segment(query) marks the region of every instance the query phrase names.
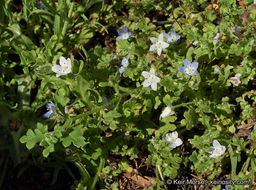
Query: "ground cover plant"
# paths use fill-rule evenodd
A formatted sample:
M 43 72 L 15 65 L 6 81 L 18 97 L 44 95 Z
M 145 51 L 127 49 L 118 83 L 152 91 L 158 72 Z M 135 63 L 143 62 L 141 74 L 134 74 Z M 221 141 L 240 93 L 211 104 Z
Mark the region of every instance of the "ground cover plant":
M 0 152 L 0 188 L 5 189 L 172 189 L 255 189 L 256 123 L 256 83 L 255 79 L 256 59 L 255 43 L 256 19 L 256 3 L 252 0 L 181 0 L 174 1 L 130 0 L 116 1 L 100 0 L 5 0 L 0 2 L 0 99 Z

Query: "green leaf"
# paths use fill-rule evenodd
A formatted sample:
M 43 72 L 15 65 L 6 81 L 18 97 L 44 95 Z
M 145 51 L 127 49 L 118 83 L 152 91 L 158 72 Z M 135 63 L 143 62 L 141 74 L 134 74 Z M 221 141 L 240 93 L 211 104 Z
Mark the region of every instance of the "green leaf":
M 49 132 L 48 131 L 48 127 L 43 125 L 39 123 L 38 124 L 37 129 L 34 130 L 34 131 L 30 129 L 27 132 L 25 136 L 21 137 L 20 142 L 22 143 L 26 143 L 26 147 L 30 150 L 31 149 L 35 146 L 36 143 L 41 142 L 44 138 L 45 133 Z
M 85 138 L 83 137 L 83 133 L 80 128 L 81 127 L 77 127 L 70 133 L 68 134 L 70 135 L 64 138 L 62 138 L 62 145 L 63 143 L 64 147 L 67 147 L 71 145 L 71 143 L 78 148 L 82 147 L 86 144 L 85 142 Z
M 195 111 L 191 109 L 190 109 L 184 113 L 185 120 L 184 118 L 181 122 L 181 123 L 184 127 L 185 124 L 187 130 L 191 130 L 195 125 L 196 127 L 197 121 L 197 115 Z

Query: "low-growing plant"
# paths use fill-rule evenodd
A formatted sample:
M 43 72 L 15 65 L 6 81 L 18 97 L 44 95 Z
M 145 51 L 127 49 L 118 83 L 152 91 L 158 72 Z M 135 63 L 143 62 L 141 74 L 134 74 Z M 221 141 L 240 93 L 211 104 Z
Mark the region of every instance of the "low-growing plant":
M 256 7 L 252 0 L 224 0 L 210 1 L 206 0 L 152 1 L 147 0 L 129 1 L 84 0 L 80 1 L 62 0 L 23 1 L 17 6 L 14 0 L 10 0 L 0 3 L 0 46 L 1 72 L 0 83 L 1 105 L 5 106 L 7 116 L 1 117 L 1 125 L 8 127 L 8 122 L 14 120 L 20 122 L 17 131 L 1 129 L 0 135 L 9 134 L 16 139 L 14 144 L 16 148 L 22 146 L 17 143 L 18 138 L 30 151 L 36 147 L 41 151 L 44 160 L 59 152 L 65 157 L 64 162 L 60 164 L 73 176 L 72 172 L 64 163 L 69 162 L 74 164 L 80 172 L 81 179 L 76 181 L 72 189 L 117 189 L 144 188 L 153 189 L 182 188 L 175 184 L 169 185 L 168 180 L 178 179 L 185 180 L 206 180 L 204 188 L 219 189 L 226 187 L 232 189 L 252 189 L 255 185 L 255 140 L 256 136 L 255 113 L 256 94 L 255 89 L 255 23 Z M 6 158 L 2 157 L 0 164 L 4 165 Z M 223 183 L 209 183 L 220 179 Z M 235 184 L 229 184 L 227 180 L 233 180 Z

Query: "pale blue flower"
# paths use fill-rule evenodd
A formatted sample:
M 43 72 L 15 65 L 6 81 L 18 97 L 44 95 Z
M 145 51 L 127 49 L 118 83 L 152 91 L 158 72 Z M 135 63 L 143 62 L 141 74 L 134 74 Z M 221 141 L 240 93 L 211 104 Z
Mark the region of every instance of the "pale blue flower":
M 122 67 L 119 68 L 119 70 L 120 76 L 121 76 L 125 69 L 126 68 L 122 66 Z
M 126 57 L 128 58 L 123 58 L 121 63 L 122 65 L 120 69 L 119 68 L 120 77 L 121 75 L 124 71 L 127 66 L 128 68 L 129 62 L 129 60 L 128 62 L 130 55 L 130 54 Z
M 183 73 L 184 75 L 188 75 L 192 76 L 197 74 L 198 72 L 197 70 L 198 66 L 198 62 L 195 62 L 197 61 L 191 63 L 188 59 L 184 59 L 184 65 L 183 67 L 179 67 L 178 70 L 179 71 Z
M 176 34 L 176 32 L 174 28 L 171 33 L 171 35 L 170 35 L 166 33 L 164 33 L 164 34 L 166 38 L 166 42 L 169 43 L 169 42 L 173 43 L 180 39 L 181 36 Z
M 126 25 L 125 25 L 123 29 L 118 29 L 117 31 L 119 35 L 116 39 L 117 42 L 119 39 L 126 40 L 130 37 L 131 33 L 132 32 L 129 32 Z
M 123 58 L 121 63 L 123 67 L 126 67 L 124 68 L 128 67 L 129 63 L 129 60 L 128 62 L 130 55 L 130 53 L 127 58 Z
M 50 117 L 55 113 L 56 107 L 53 103 L 53 102 L 50 101 L 46 106 L 46 107 L 48 111 L 48 112 L 45 113 L 44 116 L 45 117 L 49 118 Z

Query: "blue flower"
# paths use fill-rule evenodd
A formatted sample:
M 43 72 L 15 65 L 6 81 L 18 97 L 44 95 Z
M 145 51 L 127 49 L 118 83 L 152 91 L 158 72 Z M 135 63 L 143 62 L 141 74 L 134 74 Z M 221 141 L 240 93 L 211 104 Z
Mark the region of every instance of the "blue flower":
M 125 69 L 125 67 L 121 66 L 123 67 L 119 68 L 119 69 L 120 77 L 122 73 L 123 73 Z
M 197 70 L 198 66 L 198 62 L 193 62 L 191 63 L 188 59 L 184 59 L 184 65 L 183 67 L 179 67 L 178 70 L 179 71 L 183 73 L 184 75 L 188 75 L 192 76 L 197 74 L 198 72 Z
M 131 33 L 132 32 L 129 32 L 126 25 L 125 25 L 123 29 L 118 29 L 117 31 L 119 35 L 116 39 L 117 42 L 119 39 L 126 40 L 130 37 Z
M 48 113 L 47 111 L 44 115 L 44 117 L 49 118 L 50 117 L 55 113 L 56 107 L 53 103 L 53 102 L 50 101 L 46 106 L 46 107 L 48 111 Z
M 126 57 L 128 58 L 123 58 L 121 63 L 123 67 L 125 67 L 126 68 L 129 64 L 128 60 L 130 56 L 130 54 Z
M 169 42 L 173 43 L 180 39 L 181 36 L 176 34 L 176 32 L 174 28 L 171 33 L 171 35 L 170 35 L 166 33 L 164 33 L 164 34 L 166 38 L 166 42 L 169 43 Z
M 129 60 L 128 62 L 130 55 L 130 54 L 126 57 L 128 58 L 123 58 L 121 63 L 122 65 L 120 69 L 119 68 L 120 77 L 121 75 L 124 71 L 127 66 L 128 68 L 129 62 Z

